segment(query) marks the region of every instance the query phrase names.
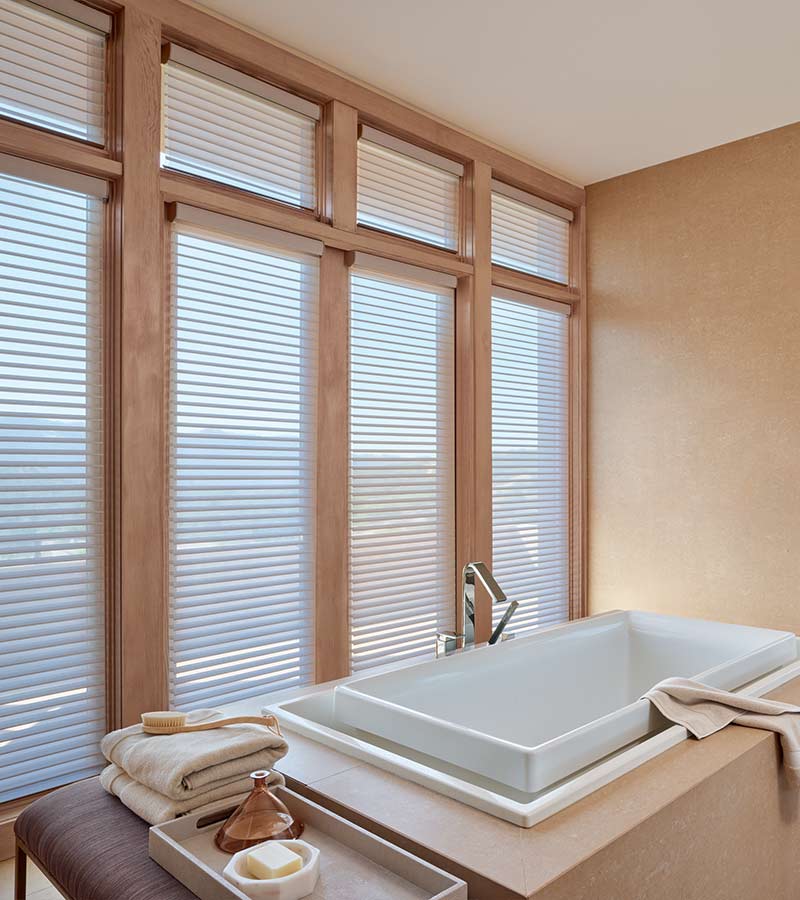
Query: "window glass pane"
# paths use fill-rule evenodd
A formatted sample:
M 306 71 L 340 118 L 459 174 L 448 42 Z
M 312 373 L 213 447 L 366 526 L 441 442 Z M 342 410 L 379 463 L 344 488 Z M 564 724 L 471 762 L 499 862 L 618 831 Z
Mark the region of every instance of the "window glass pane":
M 353 670 L 433 652 L 436 630 L 454 628 L 454 550 L 453 349 L 453 291 L 360 271 L 351 278 L 351 332 L 350 519 L 352 663 Z
M 92 775 L 102 766 L 98 743 L 105 730 L 104 671 L 103 454 L 101 363 L 101 282 L 102 202 L 95 197 L 0 173 L 0 503 L 0 773 L 0 803 Z
M 103 143 L 105 106 L 105 35 L 81 23 L 20 0 L 0 0 L 0 115 L 15 119 L 95 143 Z
M 569 239 L 569 221 L 512 198 L 492 192 L 492 263 L 562 283 L 568 283 Z
M 449 249 L 457 247 L 460 179 L 457 175 L 361 138 L 358 143 L 358 223 Z
M 309 208 L 315 207 L 315 120 L 298 112 L 179 64 L 169 63 L 163 69 L 163 133 L 162 164 L 171 169 L 220 182 L 294 206 Z
M 174 708 L 189 709 L 227 702 L 312 681 L 313 609 L 315 356 L 318 284 L 318 259 L 182 226 L 174 228 L 172 288 L 173 335 L 170 504 L 171 522 L 171 689 Z
M 540 625 L 568 620 L 569 614 L 569 451 L 568 428 L 568 317 L 520 302 L 495 297 L 492 301 L 492 405 L 493 573 L 508 597 L 521 602 L 509 630 L 518 633 Z M 499 606 L 494 611 L 495 624 L 505 609 Z

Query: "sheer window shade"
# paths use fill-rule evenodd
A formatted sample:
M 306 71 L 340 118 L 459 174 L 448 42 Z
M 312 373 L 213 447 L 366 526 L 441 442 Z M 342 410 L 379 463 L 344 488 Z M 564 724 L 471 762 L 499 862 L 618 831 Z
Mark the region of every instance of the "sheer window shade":
M 531 274 L 560 283 L 568 284 L 569 248 L 569 224 L 572 218 L 572 212 L 501 183 L 492 181 L 492 263 Z
M 91 193 L 103 182 L 85 178 L 86 190 L 78 189 L 82 177 L 0 156 L 0 542 L 0 803 L 95 774 L 102 763 L 97 744 L 105 729 L 104 591 L 101 264 L 104 203 Z M 65 178 L 76 186 L 71 190 L 60 185 Z M 52 173 L 55 184 L 42 180 Z
M 568 307 L 541 301 L 550 308 L 539 308 L 508 293 L 499 297 L 496 291 L 492 301 L 492 406 L 493 572 L 508 596 L 521 602 L 510 629 L 516 633 L 544 624 L 566 621 L 569 617 L 569 542 Z M 504 609 L 495 610 L 495 623 Z
M 462 168 L 459 164 L 365 127 L 358 142 L 357 218 L 361 224 L 448 249 L 456 249 L 458 243 L 460 176 Z
M 102 143 L 104 138 L 105 97 L 105 54 L 106 34 L 98 28 L 24 0 L 0 0 L 0 115 L 95 143 Z M 60 6 L 79 17 L 85 9 L 83 18 L 100 26 L 110 27 L 110 19 L 101 13 L 71 2 Z
M 169 59 L 163 68 L 163 127 L 162 164 L 171 169 L 220 182 L 291 205 L 311 209 L 315 207 L 315 133 L 319 107 L 234 70 L 177 47 L 171 47 Z
M 313 672 L 314 425 L 318 258 L 179 221 L 173 230 L 172 314 L 171 483 L 170 491 L 171 691 L 174 707 L 187 709 L 223 703 L 311 681 Z
M 436 629 L 454 627 L 454 485 L 453 290 L 358 268 L 351 271 L 351 315 L 350 538 L 352 665 L 355 671 L 386 662 L 432 653 Z

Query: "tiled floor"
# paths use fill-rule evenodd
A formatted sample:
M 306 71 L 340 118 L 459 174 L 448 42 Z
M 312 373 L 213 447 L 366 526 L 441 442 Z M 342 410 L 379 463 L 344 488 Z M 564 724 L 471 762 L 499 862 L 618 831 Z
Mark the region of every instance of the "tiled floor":
M 42 873 L 29 860 L 27 879 L 27 897 L 31 900 L 62 900 L 61 896 Z M 14 861 L 11 859 L 0 862 L 0 900 L 13 900 L 14 878 Z

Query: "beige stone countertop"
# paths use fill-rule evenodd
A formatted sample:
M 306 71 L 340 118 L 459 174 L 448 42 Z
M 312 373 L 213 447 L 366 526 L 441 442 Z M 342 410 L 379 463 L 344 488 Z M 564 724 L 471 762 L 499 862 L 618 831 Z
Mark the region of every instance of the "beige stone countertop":
M 471 898 L 566 898 L 634 896 L 602 893 L 602 884 L 619 885 L 638 877 L 635 897 L 662 897 L 661 888 L 647 892 L 647 880 L 656 878 L 660 866 L 670 865 L 671 896 L 734 897 L 715 888 L 741 855 L 754 852 L 758 841 L 770 841 L 766 854 L 777 853 L 784 833 L 773 834 L 772 824 L 799 819 L 797 796 L 782 778 L 778 740 L 773 733 L 733 726 L 703 741 L 687 740 L 546 820 L 527 829 L 506 822 L 286 730 L 290 751 L 278 766 L 291 787 L 469 882 Z M 694 859 L 693 846 L 712 839 L 702 878 L 710 879 L 714 867 L 720 867 L 719 877 L 702 894 L 693 893 L 700 874 L 681 862 Z M 772 895 L 753 865 L 738 877 L 743 897 L 779 897 L 777 882 Z M 800 704 L 800 677 L 767 696 Z M 776 861 L 774 878 L 786 878 L 785 866 Z M 740 884 L 751 869 L 760 884 Z

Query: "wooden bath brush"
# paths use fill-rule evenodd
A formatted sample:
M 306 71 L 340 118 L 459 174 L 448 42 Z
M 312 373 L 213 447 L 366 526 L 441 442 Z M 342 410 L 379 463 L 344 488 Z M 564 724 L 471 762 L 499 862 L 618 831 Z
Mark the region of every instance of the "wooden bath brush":
M 211 730 L 230 725 L 241 724 L 255 724 L 263 726 L 281 736 L 281 731 L 276 717 L 271 715 L 265 716 L 238 716 L 211 720 L 194 724 L 187 724 L 187 714 L 173 711 L 158 711 L 141 714 L 141 719 L 144 733 L 156 735 L 166 735 Z

